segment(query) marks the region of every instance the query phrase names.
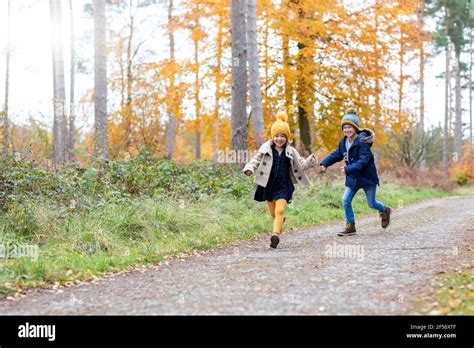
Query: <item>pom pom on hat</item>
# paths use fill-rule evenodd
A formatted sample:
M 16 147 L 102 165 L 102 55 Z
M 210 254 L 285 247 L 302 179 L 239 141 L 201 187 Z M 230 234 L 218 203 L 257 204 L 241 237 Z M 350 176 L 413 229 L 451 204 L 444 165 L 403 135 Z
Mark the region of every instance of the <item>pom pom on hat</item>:
M 346 125 L 350 125 L 355 128 L 357 132 L 360 132 L 360 128 L 359 119 L 356 110 L 353 108 L 348 108 L 346 112 L 341 121 L 341 128 L 343 128 L 345 124 Z
M 281 120 L 282 121 L 287 122 L 288 118 L 287 113 L 283 111 L 279 111 L 276 116 L 277 120 Z
M 355 109 L 354 108 L 350 108 L 346 110 L 345 114 L 350 114 L 357 115 L 357 113 Z

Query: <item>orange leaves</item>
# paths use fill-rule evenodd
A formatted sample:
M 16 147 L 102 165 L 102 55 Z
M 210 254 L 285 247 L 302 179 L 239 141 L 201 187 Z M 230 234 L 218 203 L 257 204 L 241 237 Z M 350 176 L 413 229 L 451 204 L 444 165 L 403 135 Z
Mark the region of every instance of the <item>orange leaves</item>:
M 191 32 L 191 39 L 198 42 L 206 38 L 207 36 L 207 34 L 201 27 L 197 26 L 193 26 Z
M 463 146 L 463 153 L 462 157 L 455 153 L 453 155 L 453 164 L 449 171 L 450 179 L 460 185 L 463 185 L 468 183 L 472 184 L 474 181 L 474 158 L 470 144 L 466 142 Z
M 300 127 L 298 112 L 307 111 L 314 145 L 332 148 L 341 136 L 339 124 L 344 111 L 349 106 L 355 106 L 359 112 L 362 127 L 372 127 L 378 135 L 377 145 L 386 141 L 383 135 L 389 124 L 395 132 L 414 125 L 410 110 L 399 110 L 393 95 L 411 76 L 390 71 L 390 67 L 399 60 L 401 52 L 406 65 L 410 56 L 428 36 L 420 31 L 416 16 L 420 0 L 389 1 L 375 0 L 367 3 L 358 1 L 257 0 L 258 39 L 265 127 L 270 127 L 276 110 L 287 110 L 292 131 L 297 133 Z M 129 109 L 119 108 L 113 116 L 115 122 L 127 113 L 133 132 L 133 144 L 166 143 L 168 118 L 171 113 L 176 119 L 176 158 L 189 160 L 193 158 L 197 130 L 201 130 L 202 158 L 210 158 L 215 149 L 224 149 L 229 146 L 230 126 L 229 122 L 231 66 L 230 53 L 230 0 L 184 0 L 175 6 L 170 22 L 161 23 L 167 36 L 161 39 L 168 44 L 169 33 L 175 33 L 176 55 L 155 60 L 151 58 L 133 68 L 133 99 Z M 116 54 L 117 70 L 110 82 L 114 91 L 123 94 L 126 65 L 122 54 Z M 124 52 L 127 30 L 114 38 L 110 49 L 114 52 Z M 111 136 L 117 139 L 125 135 L 124 125 L 117 122 L 111 129 Z M 113 145 L 120 147 L 120 141 L 116 140 Z

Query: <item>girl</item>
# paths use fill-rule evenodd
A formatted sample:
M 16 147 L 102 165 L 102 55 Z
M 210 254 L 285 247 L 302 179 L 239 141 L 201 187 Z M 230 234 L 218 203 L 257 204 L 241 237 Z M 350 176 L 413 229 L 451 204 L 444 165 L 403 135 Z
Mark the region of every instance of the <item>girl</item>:
M 325 172 L 329 166 L 344 159 L 346 166 L 341 168 L 346 175 L 345 185 L 346 187 L 342 200 L 346 218 L 346 226 L 344 231 L 338 233 L 339 236 L 346 236 L 356 234 L 355 221 L 354 213 L 352 209 L 352 199 L 360 188 L 364 189 L 366 195 L 368 206 L 378 210 L 380 214 L 382 228 L 386 228 L 390 222 L 390 217 L 391 209 L 375 199 L 376 193 L 376 186 L 379 185 L 379 181 L 373 155 L 367 142 L 372 142 L 374 134 L 368 130 L 361 130 L 359 127 L 359 121 L 355 109 L 348 109 L 342 119 L 341 125 L 344 135 L 340 141 L 337 149 L 320 163 L 321 168 L 321 172 Z
M 266 201 L 270 215 L 274 218 L 273 232 L 270 247 L 276 248 L 279 242 L 279 236 L 284 219 L 284 213 L 286 204 L 292 200 L 292 195 L 294 191 L 294 184 L 299 183 L 303 188 L 308 186 L 310 182 L 303 171 L 318 164 L 315 156 L 311 155 L 306 159 L 301 158 L 296 149 L 289 145 L 290 137 L 290 130 L 287 120 L 287 116 L 285 112 L 279 112 L 276 117 L 277 119 L 273 124 L 271 128 L 271 139 L 263 144 L 255 155 L 243 169 L 244 173 L 248 176 L 255 175 L 255 181 L 258 185 L 254 198 L 257 201 L 261 202 Z

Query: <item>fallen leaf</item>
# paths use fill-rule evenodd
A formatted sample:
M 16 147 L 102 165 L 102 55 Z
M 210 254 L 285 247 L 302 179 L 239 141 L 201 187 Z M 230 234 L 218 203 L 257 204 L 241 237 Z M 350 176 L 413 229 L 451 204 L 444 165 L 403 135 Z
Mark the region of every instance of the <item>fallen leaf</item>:
M 460 305 L 462 301 L 460 299 L 456 298 L 457 299 L 453 299 L 449 301 L 449 304 L 451 308 L 456 308 L 460 306 L 458 305 Z
M 450 310 L 450 308 L 448 307 L 442 307 L 438 310 L 443 314 L 445 314 L 449 312 Z

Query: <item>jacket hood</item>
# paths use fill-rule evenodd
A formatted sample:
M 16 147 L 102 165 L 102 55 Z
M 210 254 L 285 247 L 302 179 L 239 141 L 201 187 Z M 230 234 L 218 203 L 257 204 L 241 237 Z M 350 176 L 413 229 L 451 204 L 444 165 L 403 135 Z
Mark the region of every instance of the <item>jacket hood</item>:
M 363 136 L 361 139 L 362 142 L 371 144 L 374 142 L 375 138 L 375 133 L 373 130 L 366 128 L 362 130 L 360 134 L 364 135 Z

